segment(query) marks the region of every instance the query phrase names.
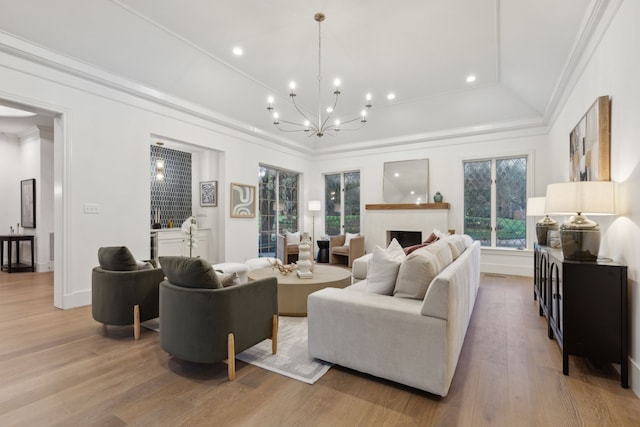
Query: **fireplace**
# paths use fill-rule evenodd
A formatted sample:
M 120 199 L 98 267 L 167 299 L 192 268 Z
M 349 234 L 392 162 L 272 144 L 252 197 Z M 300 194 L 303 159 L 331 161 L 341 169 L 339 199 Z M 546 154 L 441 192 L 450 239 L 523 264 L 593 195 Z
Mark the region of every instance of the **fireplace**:
M 391 230 L 387 230 L 387 243 L 391 242 L 394 238 L 398 241 L 403 248 L 423 243 L 422 242 L 422 231 L 409 231 Z

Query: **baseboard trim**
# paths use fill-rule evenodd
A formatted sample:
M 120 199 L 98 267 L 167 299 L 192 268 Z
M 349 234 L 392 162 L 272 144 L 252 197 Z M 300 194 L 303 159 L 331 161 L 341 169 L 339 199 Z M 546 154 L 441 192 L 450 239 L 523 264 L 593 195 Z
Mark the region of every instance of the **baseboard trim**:
M 636 396 L 640 398 L 640 365 L 629 356 L 629 378 L 630 388 L 636 395 Z

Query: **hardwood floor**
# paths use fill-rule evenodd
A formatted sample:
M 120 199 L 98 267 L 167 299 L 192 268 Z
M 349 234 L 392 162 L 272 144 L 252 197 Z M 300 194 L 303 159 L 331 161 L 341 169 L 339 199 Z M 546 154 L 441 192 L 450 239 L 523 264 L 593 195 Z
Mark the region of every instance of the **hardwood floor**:
M 599 369 L 583 359 L 571 357 L 569 377 L 561 372 L 561 356 L 557 343 L 546 338 L 546 327 L 532 298 L 532 278 L 483 276 L 474 312 L 449 395 L 442 398 L 335 366 L 319 381 L 312 386 L 236 361 L 237 375 L 235 382 L 228 382 L 226 364 L 198 365 L 176 361 L 160 349 L 158 334 L 143 329 L 140 341 L 133 341 L 132 327 L 104 327 L 92 319 L 89 306 L 64 311 L 53 308 L 53 277 L 51 273 L 0 273 L 0 426 L 111 426 L 134 425 L 171 426 L 221 425 L 228 426 L 347 426 L 392 425 L 415 426 L 636 426 L 640 424 L 640 400 L 631 391 L 620 388 L 618 375 L 611 365 Z

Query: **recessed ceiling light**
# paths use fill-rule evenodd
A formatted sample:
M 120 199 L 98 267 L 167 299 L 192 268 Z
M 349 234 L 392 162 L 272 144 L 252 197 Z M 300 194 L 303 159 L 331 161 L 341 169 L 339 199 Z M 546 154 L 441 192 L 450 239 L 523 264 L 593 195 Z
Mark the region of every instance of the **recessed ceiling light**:
M 36 113 L 34 113 L 22 110 L 9 107 L 3 106 L 0 105 L 0 116 L 5 117 L 31 117 L 36 115 Z
M 233 52 L 234 55 L 239 56 L 243 55 L 243 49 L 239 47 L 234 47 L 232 52 Z
M 390 93 L 387 95 L 387 99 L 390 100 L 394 100 L 396 96 L 394 93 Z
M 468 75 L 466 78 L 466 82 L 468 83 L 472 83 L 476 81 L 476 76 L 474 75 Z

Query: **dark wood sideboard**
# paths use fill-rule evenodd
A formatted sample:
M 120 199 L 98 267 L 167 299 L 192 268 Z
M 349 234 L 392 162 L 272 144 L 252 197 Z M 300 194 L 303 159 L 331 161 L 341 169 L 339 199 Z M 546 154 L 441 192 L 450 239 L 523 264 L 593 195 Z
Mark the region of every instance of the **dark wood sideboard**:
M 547 247 L 536 244 L 534 252 L 534 298 L 539 304 L 539 314 L 546 317 L 548 325 L 548 337 L 557 341 L 562 351 L 563 365 L 563 374 L 569 375 L 569 355 L 585 357 L 596 362 L 618 363 L 621 367 L 621 386 L 628 389 L 628 314 L 627 291 L 627 267 L 618 263 L 599 260 L 595 262 L 582 262 L 565 260 L 560 250 Z

